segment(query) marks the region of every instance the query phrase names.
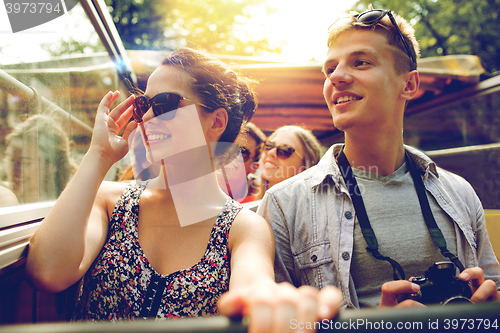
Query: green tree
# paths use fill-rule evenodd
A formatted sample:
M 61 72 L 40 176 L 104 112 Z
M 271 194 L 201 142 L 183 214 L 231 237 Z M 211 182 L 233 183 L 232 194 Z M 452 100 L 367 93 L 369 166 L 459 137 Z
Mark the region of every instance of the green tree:
M 420 44 L 422 57 L 459 54 L 470 54 L 477 55 L 483 62 L 487 70 L 493 73 L 500 70 L 500 57 L 496 56 L 500 53 L 500 38 L 498 38 L 498 28 L 500 24 L 500 16 L 498 12 L 500 5 L 500 0 L 409 0 L 403 2 L 399 0 L 358 0 L 353 10 L 362 11 L 367 9 L 368 4 L 372 3 L 374 8 L 381 8 L 390 9 L 404 17 L 414 26 L 417 38 Z
M 243 24 L 249 20 L 251 7 L 265 6 L 264 0 L 165 0 L 161 1 L 141 0 L 105 0 L 126 49 L 174 49 L 185 46 L 201 49 L 214 53 L 241 55 L 253 55 L 260 52 L 279 52 L 281 47 L 272 45 L 266 39 L 258 40 L 252 39 L 247 32 L 242 29 Z
M 165 17 L 174 9 L 162 1 L 124 0 L 105 0 L 119 34 L 126 49 L 159 49 L 165 47 L 164 24 Z

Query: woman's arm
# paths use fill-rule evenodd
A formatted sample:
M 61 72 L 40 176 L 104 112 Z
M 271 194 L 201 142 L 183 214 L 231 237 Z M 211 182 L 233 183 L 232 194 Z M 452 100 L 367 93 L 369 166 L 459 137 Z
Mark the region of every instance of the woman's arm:
M 66 289 L 82 277 L 98 254 L 103 245 L 107 235 L 108 215 L 108 208 L 110 195 L 116 190 L 116 186 L 101 185 L 106 174 L 112 165 L 126 154 L 128 149 L 127 138 L 134 127 L 135 123 L 128 125 L 122 137 L 117 135 L 121 128 L 126 125 L 131 116 L 133 97 L 130 97 L 108 113 L 109 108 L 119 96 L 118 92 L 109 92 L 99 104 L 90 149 L 84 157 L 77 171 L 55 204 L 33 236 L 30 241 L 26 269 L 28 279 L 38 288 L 53 292 L 57 292 Z
M 242 210 L 237 216 L 230 231 L 229 244 L 231 255 L 231 272 L 230 291 L 223 295 L 218 304 L 221 314 L 229 316 L 246 316 L 250 318 L 249 332 L 270 332 L 277 333 L 290 331 L 294 323 L 311 323 L 325 319 L 330 319 L 338 312 L 342 299 L 341 293 L 337 288 L 330 286 L 324 288 L 320 291 L 310 286 L 303 286 L 296 288 L 288 283 L 275 284 L 274 279 L 273 262 L 275 250 L 274 238 L 271 228 L 263 218 L 249 210 Z
M 259 284 L 270 282 L 274 283 L 274 273 L 273 266 L 275 251 L 274 237 L 271 228 L 265 220 L 256 214 L 243 208 L 236 217 L 231 228 L 229 236 L 229 249 L 231 253 L 231 271 L 230 290 L 236 290 L 245 288 L 254 283 Z

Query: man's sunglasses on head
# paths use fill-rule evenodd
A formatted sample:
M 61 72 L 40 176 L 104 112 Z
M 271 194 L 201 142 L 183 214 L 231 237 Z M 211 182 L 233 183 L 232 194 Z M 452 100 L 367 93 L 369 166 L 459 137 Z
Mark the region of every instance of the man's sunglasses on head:
M 403 43 L 403 45 L 412 63 L 412 68 L 415 68 L 416 60 L 413 56 L 410 50 L 409 46 L 404 38 L 402 33 L 390 10 L 380 9 L 375 9 L 373 10 L 369 10 L 362 13 L 356 16 L 355 15 L 357 22 L 361 23 L 365 25 L 372 26 L 376 24 L 386 15 L 387 15 L 396 29 Z

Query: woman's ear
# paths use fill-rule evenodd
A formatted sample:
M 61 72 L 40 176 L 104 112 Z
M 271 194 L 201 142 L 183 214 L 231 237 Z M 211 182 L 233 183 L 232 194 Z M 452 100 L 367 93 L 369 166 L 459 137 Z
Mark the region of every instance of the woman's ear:
M 420 80 L 419 81 L 419 76 L 418 72 L 415 70 L 406 74 L 405 77 L 406 84 L 402 92 L 401 97 L 406 100 L 410 100 L 411 99 L 418 93 Z
M 219 108 L 210 114 L 211 121 L 211 125 L 208 131 L 208 136 L 212 138 L 219 138 L 224 132 L 227 126 L 228 120 L 228 116 L 227 111 L 223 108 Z

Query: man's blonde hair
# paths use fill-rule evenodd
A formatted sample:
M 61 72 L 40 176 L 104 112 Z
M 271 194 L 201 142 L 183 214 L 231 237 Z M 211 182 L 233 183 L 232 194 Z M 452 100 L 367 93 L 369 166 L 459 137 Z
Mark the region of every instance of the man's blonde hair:
M 327 46 L 330 47 L 335 40 L 344 32 L 354 30 L 371 30 L 382 34 L 386 36 L 388 40 L 388 44 L 394 47 L 393 52 L 395 70 L 399 74 L 408 71 L 416 70 L 417 67 L 416 60 L 414 64 L 408 55 L 400 37 L 390 18 L 386 15 L 374 25 L 367 25 L 357 21 L 357 17 L 359 13 L 352 11 L 349 16 L 341 19 L 332 24 L 328 30 L 328 39 Z M 409 48 L 409 50 L 415 60 L 419 59 L 420 53 L 419 45 L 415 37 L 414 28 L 402 17 L 394 13 L 392 13 L 397 24 Z

